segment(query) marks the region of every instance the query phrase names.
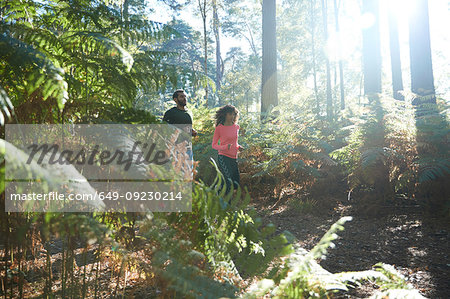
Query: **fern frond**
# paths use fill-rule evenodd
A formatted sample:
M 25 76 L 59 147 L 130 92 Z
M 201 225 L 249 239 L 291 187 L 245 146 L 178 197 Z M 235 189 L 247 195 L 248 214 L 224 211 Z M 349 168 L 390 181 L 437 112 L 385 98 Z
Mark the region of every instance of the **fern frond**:
M 71 48 L 79 49 L 85 53 L 96 53 L 96 55 L 106 56 L 113 57 L 118 57 L 122 63 L 125 67 L 128 72 L 134 64 L 134 60 L 130 53 L 123 48 L 115 41 L 109 38 L 98 32 L 86 31 L 77 31 L 75 32 L 69 32 L 65 35 L 60 38 L 62 42 L 65 46 L 66 50 L 69 50 L 68 46 L 70 45 Z
M 197 265 L 203 261 L 205 256 L 199 252 L 193 249 L 193 245 L 190 241 L 178 238 L 176 231 L 172 228 L 162 219 L 154 219 L 148 218 L 143 220 L 140 226 L 140 232 L 148 242 L 147 246 L 152 255 L 152 270 L 162 278 L 167 284 L 168 289 L 176 292 L 184 297 L 203 298 L 232 297 L 237 290 L 234 286 L 226 282 L 221 283 L 208 277 Z
M 335 273 L 336 277 L 343 282 L 348 283 L 346 284 L 358 285 L 363 281 L 389 281 L 389 278 L 387 277 L 382 273 L 378 271 L 372 270 L 366 270 L 364 271 L 354 271 Z
M 26 23 L 14 23 L 7 26 L 9 33 L 10 31 L 11 36 L 15 37 L 39 50 L 44 53 L 48 57 L 57 54 L 62 45 L 55 33 L 47 28 L 43 27 L 32 27 Z
M 320 258 L 324 258 L 327 253 L 327 248 L 335 246 L 333 241 L 338 238 L 337 232 L 344 230 L 344 224 L 347 222 L 352 220 L 352 216 L 344 216 L 346 217 L 341 217 L 338 221 L 334 223 L 321 239 L 318 244 L 314 246 L 312 250 L 308 254 L 314 259 Z
M 343 217 L 331 226 L 316 246 L 309 252 L 298 246 L 295 251 L 289 254 L 282 271 L 280 273 L 279 283 L 277 286 L 274 281 L 266 280 L 260 283 L 264 289 L 264 293 L 259 290 L 255 289 L 244 295 L 243 298 L 256 298 L 256 295 L 260 296 L 269 293 L 274 297 L 279 298 L 284 296 L 293 297 L 307 297 L 311 292 L 319 296 L 320 292 L 324 297 L 329 292 L 333 290 L 347 290 L 347 286 L 343 282 L 340 277 L 331 273 L 320 266 L 314 259 L 321 258 L 326 254 L 327 248 L 335 246 L 332 242 L 337 238 L 336 232 L 343 229 L 343 224 L 351 219 L 351 217 Z
M 385 161 L 386 153 L 385 148 L 376 147 L 374 148 L 370 148 L 365 150 L 361 152 L 361 158 L 360 156 L 361 161 L 361 165 L 363 169 L 369 167 L 376 166 L 376 164 L 380 162 L 384 164 L 385 164 L 386 160 Z
M 250 197 L 247 190 L 239 187 L 234 195 L 233 186 L 227 194 L 226 188 L 222 188 L 223 177 L 213 159 L 211 162 L 216 170 L 216 176 L 214 182 L 209 186 L 200 181 L 193 186 L 193 194 L 192 213 L 169 217 L 169 223 L 183 227 L 196 226 L 195 235 L 191 236 L 202 250 L 214 269 L 219 269 L 232 277 L 238 278 L 244 275 L 247 276 L 261 273 L 266 269 L 273 258 L 291 252 L 292 237 L 287 232 L 280 234 L 275 233 L 276 228 L 272 225 L 263 226 L 260 218 L 256 217 L 255 211 L 249 208 Z
M 67 83 L 64 79 L 64 70 L 56 66 L 42 53 L 25 43 L 4 33 L 0 35 L 0 61 L 4 62 L 6 66 L 3 72 L 10 74 L 5 78 L 1 79 L 4 85 L 6 83 L 10 86 L 20 86 L 26 90 L 26 95 L 29 95 L 39 88 L 44 99 L 51 97 L 56 98 L 59 109 L 63 108 L 68 96 L 67 91 Z
M 3 126 L 7 120 L 11 119 L 14 114 L 14 107 L 11 102 L 5 90 L 0 85 L 0 126 Z
M 123 22 L 119 21 L 117 24 L 118 27 L 126 28 L 126 31 L 122 31 L 122 37 L 126 39 L 128 43 L 133 43 L 138 40 L 143 41 L 154 42 L 163 40 L 174 37 L 179 36 L 179 33 L 171 27 L 159 22 L 149 20 L 145 19 L 138 15 L 130 15 L 128 20 Z
M 438 178 L 442 178 L 450 174 L 450 158 L 430 157 L 425 157 L 420 159 L 416 162 L 419 167 L 419 182 L 421 183 L 438 179 Z
M 51 151 L 44 155 L 42 162 L 38 164 L 35 159 L 28 162 L 29 158 L 28 154 L 7 141 L 0 139 L 0 153 L 4 158 L 6 162 L 6 169 L 5 174 L 6 188 L 11 184 L 17 180 L 27 180 L 38 183 L 31 185 L 31 190 L 37 193 L 46 193 L 50 191 L 57 191 L 60 193 L 76 193 L 90 195 L 94 198 L 96 192 L 87 181 L 85 177 L 79 173 L 75 167 L 67 162 L 64 164 L 49 164 L 49 160 L 52 154 Z M 52 213 L 61 209 L 68 211 L 72 208 L 72 211 L 87 211 L 92 210 L 103 211 L 105 206 L 103 202 L 98 200 L 92 200 L 81 203 L 73 203 L 72 207 L 69 207 L 69 201 L 65 201 L 66 207 L 62 202 L 60 207 L 58 202 L 49 207 Z M 37 206 L 41 201 L 37 201 L 30 204 L 31 211 L 47 211 L 45 206 Z M 27 203 L 21 208 L 28 209 Z M 11 138 L 19 140 L 17 136 Z M 22 183 L 17 186 L 22 187 Z M 85 208 L 81 204 L 86 204 Z

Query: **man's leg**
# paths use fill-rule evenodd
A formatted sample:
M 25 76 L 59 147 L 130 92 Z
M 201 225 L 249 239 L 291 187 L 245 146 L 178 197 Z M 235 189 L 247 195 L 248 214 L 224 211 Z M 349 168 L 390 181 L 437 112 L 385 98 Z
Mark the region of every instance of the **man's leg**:
M 187 161 L 191 172 L 193 171 L 193 155 L 192 144 L 187 146 L 186 154 L 187 154 L 189 160 Z

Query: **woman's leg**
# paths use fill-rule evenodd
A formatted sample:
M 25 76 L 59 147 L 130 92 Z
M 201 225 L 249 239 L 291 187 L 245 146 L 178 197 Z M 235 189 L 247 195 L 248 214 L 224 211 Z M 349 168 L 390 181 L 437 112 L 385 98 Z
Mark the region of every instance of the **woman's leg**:
M 238 159 L 234 159 L 230 158 L 231 177 L 231 179 L 233 182 L 234 187 L 236 190 L 239 186 L 240 182 L 240 177 L 238 165 L 237 160 Z
M 226 193 L 230 192 L 232 181 L 233 183 L 233 167 L 232 163 L 232 159 L 226 156 L 218 154 L 218 166 L 223 176 L 225 181 L 222 185 L 222 187 L 225 182 L 226 186 Z

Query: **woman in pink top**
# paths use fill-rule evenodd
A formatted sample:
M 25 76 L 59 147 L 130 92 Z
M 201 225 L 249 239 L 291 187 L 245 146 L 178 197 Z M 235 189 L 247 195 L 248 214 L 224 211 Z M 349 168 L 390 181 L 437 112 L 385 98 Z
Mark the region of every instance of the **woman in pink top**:
M 237 157 L 238 151 L 242 150 L 242 148 L 238 143 L 239 126 L 237 123 L 239 112 L 233 105 L 225 105 L 218 110 L 215 116 L 216 126 L 212 143 L 212 147 L 218 151 L 218 166 L 224 177 L 226 182 L 227 188 L 226 192 L 228 193 L 233 182 L 234 188 L 238 187 L 240 183 L 239 168 L 238 170 Z

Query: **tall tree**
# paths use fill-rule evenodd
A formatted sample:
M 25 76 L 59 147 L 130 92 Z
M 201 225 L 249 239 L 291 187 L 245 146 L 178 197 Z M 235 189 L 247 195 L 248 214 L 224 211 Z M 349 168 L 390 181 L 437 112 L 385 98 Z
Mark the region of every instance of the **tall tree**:
M 372 95 L 377 93 L 381 93 L 381 54 L 380 41 L 379 18 L 379 0 L 362 0 L 362 13 L 371 23 L 362 31 L 363 39 L 363 62 L 364 84 L 364 91 L 365 95 Z
M 392 7 L 390 7 L 388 12 L 389 26 L 390 53 L 391 61 L 392 84 L 393 92 L 393 98 L 399 100 L 403 100 L 404 96 L 399 92 L 403 90 L 402 72 L 401 67 L 400 48 L 398 30 L 398 25 L 396 17 Z
M 222 19 L 221 27 L 220 28 L 224 34 L 240 39 L 245 38 L 249 45 L 253 55 L 257 57 L 261 56 L 260 50 L 261 46 L 261 39 L 259 35 L 261 31 L 261 4 L 259 0 L 251 0 L 245 1 L 245 4 L 239 5 L 242 1 L 236 0 L 222 0 L 224 7 L 225 13 Z
M 310 16 L 311 38 L 311 46 L 312 64 L 314 87 L 314 92 L 315 96 L 317 113 L 321 112 L 320 111 L 320 105 L 318 93 L 317 78 L 316 60 L 315 39 L 315 0 L 311 0 L 310 3 Z
M 345 109 L 345 100 L 344 81 L 343 64 L 342 57 L 340 33 L 339 16 L 339 7 L 341 3 L 341 0 L 339 0 L 339 4 L 338 5 L 337 0 L 334 0 L 334 7 L 335 23 L 335 27 L 338 38 L 337 50 L 338 62 L 339 69 L 340 87 L 340 106 L 341 110 Z
M 327 99 L 326 106 L 326 111 L 327 117 L 330 121 L 333 117 L 333 110 L 331 80 L 331 76 L 330 63 L 328 55 L 325 55 L 326 71 L 326 85 L 327 83 L 326 92 Z M 328 13 L 327 0 L 322 0 L 322 7 L 323 27 L 324 37 L 325 43 L 328 39 Z
M 269 111 L 270 107 L 277 106 L 278 104 L 277 81 L 277 59 L 276 36 L 276 0 L 263 0 L 262 5 L 262 76 L 261 99 L 261 112 L 262 118 Z
M 215 38 L 216 44 L 216 75 L 215 80 L 216 90 L 217 94 L 220 91 L 222 78 L 223 76 L 223 70 L 224 72 L 221 54 L 220 41 L 220 25 L 218 13 L 218 5 L 217 0 L 213 0 L 212 2 L 213 14 L 213 30 Z M 222 102 L 220 96 L 219 99 L 219 105 L 222 105 Z
M 204 66 L 203 47 L 203 34 L 195 30 L 181 19 L 172 19 L 167 25 L 175 30 L 178 34 L 171 39 L 166 40 L 160 45 L 159 50 L 166 52 L 178 53 L 178 55 L 173 55 L 167 58 L 166 62 L 172 65 L 182 66 L 182 71 L 178 70 L 175 78 L 177 83 L 177 87 L 182 87 L 187 90 L 191 97 L 196 97 L 198 91 L 201 90 L 204 85 L 204 81 L 200 75 L 203 73 Z
M 208 66 L 207 68 L 208 61 L 208 48 L 207 27 L 207 0 L 198 0 L 198 4 L 200 13 L 201 15 L 203 27 L 204 58 L 204 71 L 205 79 L 208 75 Z M 205 89 L 205 98 L 207 104 L 208 102 L 208 84 L 206 80 Z
M 423 101 L 435 103 L 436 101 L 433 75 L 429 25 L 428 4 L 428 0 L 417 0 L 414 12 L 410 15 L 409 24 L 410 61 L 411 75 L 411 88 L 412 92 L 422 97 L 428 96 L 427 98 L 421 100 Z

